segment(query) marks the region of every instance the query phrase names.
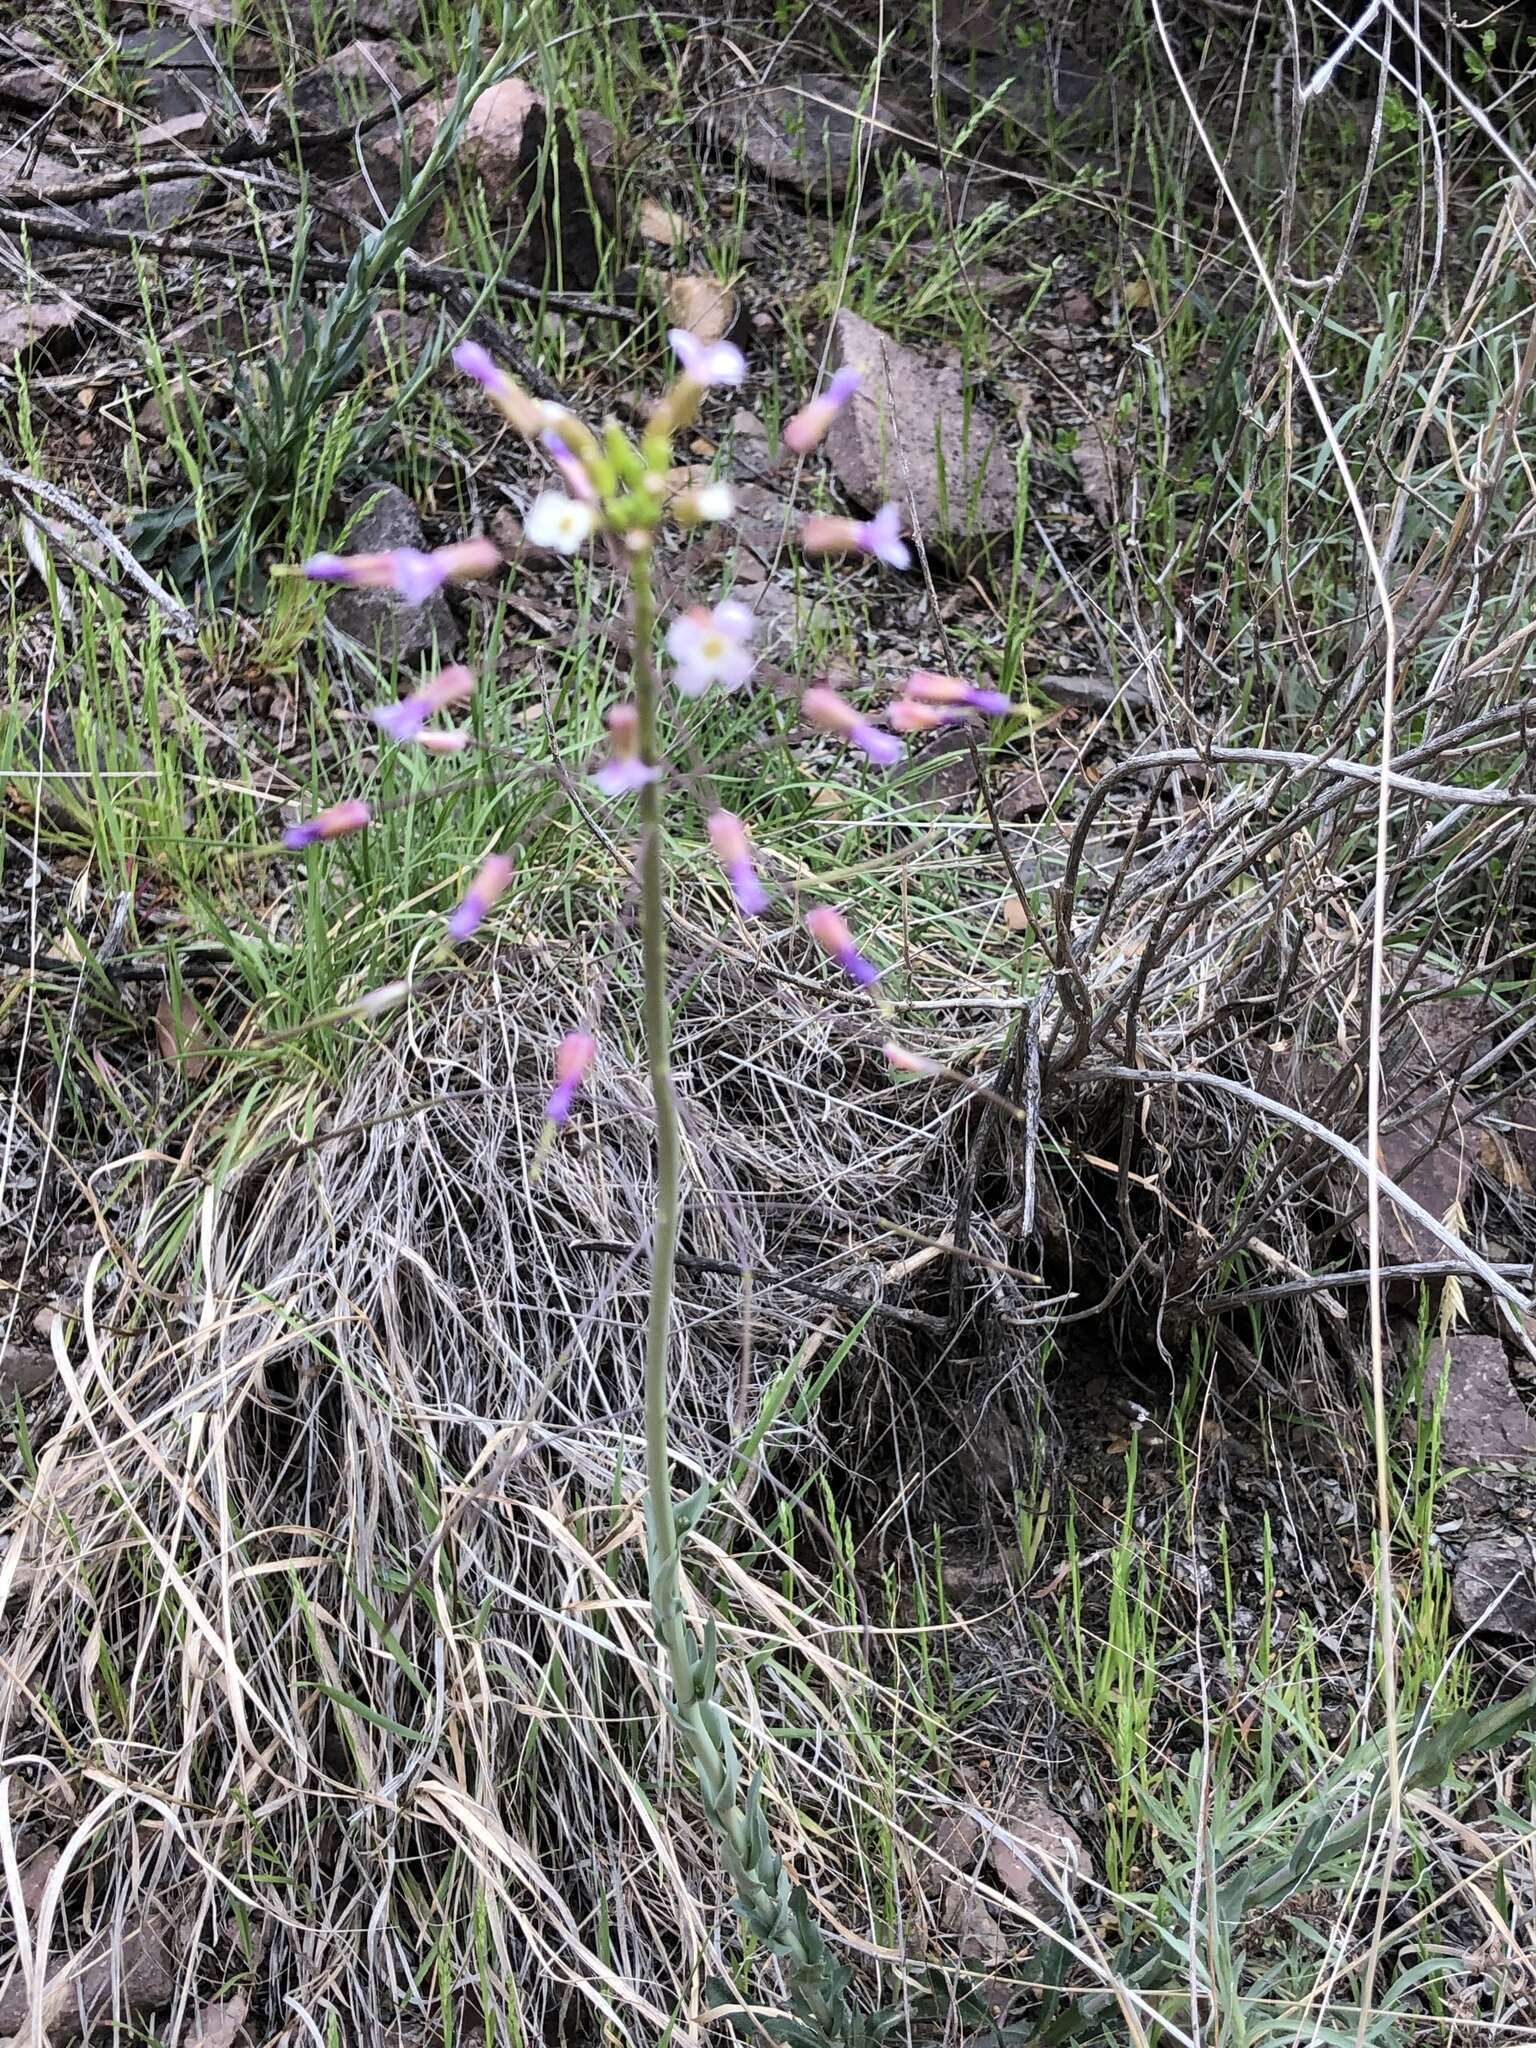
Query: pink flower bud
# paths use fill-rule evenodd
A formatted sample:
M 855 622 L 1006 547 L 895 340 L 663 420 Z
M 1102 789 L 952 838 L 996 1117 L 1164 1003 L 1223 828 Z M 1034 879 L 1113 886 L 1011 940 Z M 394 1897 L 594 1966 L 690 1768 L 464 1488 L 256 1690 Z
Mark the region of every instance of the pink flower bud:
M 942 1074 L 943 1069 L 939 1062 L 904 1047 L 895 1041 L 888 1041 L 883 1048 L 885 1058 L 893 1070 L 930 1078 Z
M 481 536 L 428 553 L 409 548 L 350 556 L 319 554 L 307 558 L 299 572 L 309 580 L 341 583 L 349 586 L 393 589 L 405 602 L 420 605 L 449 581 L 465 580 L 489 574 L 503 559 L 493 543 Z
M 801 700 L 802 715 L 813 725 L 844 738 L 857 746 L 878 765 L 891 766 L 901 759 L 905 750 L 900 740 L 875 728 L 830 688 L 818 686 L 805 691 Z
M 1013 708 L 1007 698 L 999 692 L 978 688 L 958 677 L 920 670 L 911 673 L 905 686 L 906 696 L 924 704 L 968 708 L 989 716 L 1007 716 Z
M 380 986 L 361 995 L 353 1006 L 355 1012 L 359 1017 L 372 1018 L 386 1014 L 409 998 L 411 991 L 410 984 L 405 981 L 395 981 Z
M 884 504 L 869 521 L 822 516 L 811 517 L 802 527 L 800 541 L 805 552 L 820 555 L 859 553 L 873 557 L 895 568 L 904 569 L 910 566 L 911 553 L 901 534 L 901 511 L 897 503 Z
M 807 914 L 804 921 L 807 929 L 820 948 L 858 985 L 868 987 L 878 979 L 879 971 L 856 947 L 847 923 L 837 911 L 829 906 L 818 906 Z
M 927 732 L 963 723 L 965 714 L 962 710 L 921 703 L 903 697 L 891 704 L 886 714 L 891 727 L 898 732 L 909 735 Z
M 845 366 L 834 373 L 825 391 L 815 397 L 786 423 L 781 437 L 784 445 L 794 453 L 803 456 L 815 449 L 826 435 L 838 413 L 857 389 L 861 381 L 861 374 L 857 369 Z
M 346 799 L 319 813 L 287 828 L 283 834 L 283 845 L 291 850 L 301 850 L 320 841 L 327 841 L 366 828 L 371 822 L 371 813 L 368 804 L 358 799 Z
M 595 1040 L 586 1033 L 571 1033 L 564 1038 L 557 1050 L 555 1061 L 556 1084 L 546 1102 L 545 1115 L 550 1123 L 559 1126 L 568 1120 L 577 1093 L 589 1070 L 597 1050 Z
M 479 580 L 490 576 L 502 565 L 503 557 L 495 543 L 485 536 L 473 536 L 436 550 L 431 558 L 443 581 L 460 582 Z
M 429 729 L 415 735 L 415 743 L 428 753 L 438 756 L 449 756 L 458 754 L 468 749 L 472 735 L 462 727 L 450 730 Z
M 748 837 L 739 819 L 729 812 L 717 811 L 708 816 L 707 827 L 711 845 L 731 886 L 735 902 L 743 914 L 749 916 L 760 914 L 767 907 L 768 897 L 755 873 Z
M 509 885 L 514 868 L 514 861 L 506 855 L 492 854 L 485 861 L 473 884 L 447 922 L 447 935 L 454 941 L 464 940 L 475 932 Z
M 497 365 L 485 349 L 472 342 L 463 342 L 453 350 L 453 361 L 461 372 L 478 382 L 515 430 L 531 440 L 538 438 L 548 424 L 554 409 L 532 397 Z
M 547 428 L 541 436 L 541 443 L 560 473 L 573 500 L 589 506 L 596 506 L 598 499 L 598 493 L 590 478 L 586 469 L 559 432 L 553 428 Z
M 373 722 L 392 739 L 403 742 L 417 737 L 430 718 L 440 711 L 469 700 L 477 684 L 473 673 L 464 666 L 456 664 L 445 668 L 415 693 L 392 704 L 375 707 L 372 713 Z

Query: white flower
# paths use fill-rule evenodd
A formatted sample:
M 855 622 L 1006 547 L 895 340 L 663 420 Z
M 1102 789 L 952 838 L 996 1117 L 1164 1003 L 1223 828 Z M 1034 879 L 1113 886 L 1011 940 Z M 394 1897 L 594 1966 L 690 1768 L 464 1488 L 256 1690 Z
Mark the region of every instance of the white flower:
M 684 375 L 694 383 L 705 386 L 739 386 L 746 377 L 746 363 L 740 349 L 726 340 L 704 341 L 685 329 L 675 328 L 668 331 L 668 338 L 677 356 Z
M 704 486 L 693 494 L 693 506 L 700 523 L 716 523 L 730 518 L 734 510 L 734 495 L 730 485 L 721 480 Z
M 729 691 L 739 688 L 750 676 L 755 662 L 748 646 L 755 624 L 752 613 L 741 603 L 725 600 L 712 608 L 694 607 L 674 619 L 668 629 L 665 646 L 677 669 L 675 681 L 680 694 L 696 698 L 716 682 Z
M 530 506 L 524 520 L 524 536 L 531 545 L 551 549 L 565 556 L 575 553 L 593 533 L 596 517 L 593 507 L 555 491 L 546 491 L 538 495 Z

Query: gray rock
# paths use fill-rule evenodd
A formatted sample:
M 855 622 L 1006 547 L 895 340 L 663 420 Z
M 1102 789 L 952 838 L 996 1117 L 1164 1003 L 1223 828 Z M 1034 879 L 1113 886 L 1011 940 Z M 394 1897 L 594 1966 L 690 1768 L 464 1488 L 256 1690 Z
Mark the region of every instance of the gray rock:
M 329 601 L 328 618 L 339 630 L 371 652 L 385 665 L 412 662 L 431 657 L 446 659 L 458 650 L 460 635 L 452 613 L 441 591 L 422 606 L 408 606 L 388 590 L 338 588 Z M 385 486 L 369 494 L 365 514 L 347 531 L 345 546 L 347 553 L 369 553 L 424 546 L 420 518 L 409 498 L 395 486 Z
M 867 214 L 873 223 L 879 211 L 896 210 L 922 212 L 931 206 L 936 221 L 944 226 L 967 225 L 998 204 L 1014 205 L 1019 188 L 981 173 L 947 171 L 933 164 L 912 164 L 897 179 L 888 197 L 879 196 L 872 202 Z
M 772 87 L 746 87 L 709 111 L 705 121 L 712 140 L 735 151 L 762 174 L 811 196 L 842 198 L 863 153 L 872 161 L 900 147 L 910 148 L 929 126 L 921 113 L 886 92 L 870 102 L 859 88 L 837 75 L 807 72 Z
M 1445 1464 L 1478 1467 L 1499 1464 L 1525 1464 L 1536 1461 L 1536 1422 L 1519 1397 L 1510 1374 L 1505 1348 L 1499 1338 L 1462 1332 L 1432 1347 L 1425 1382 L 1426 1397 L 1436 1397 L 1444 1386 L 1441 1431 L 1442 1460 Z
M 301 74 L 294 82 L 286 99 L 301 138 L 313 137 L 356 124 L 382 112 L 410 88 L 410 78 L 389 42 L 361 39 L 346 45 L 320 64 Z M 305 161 L 321 171 L 351 170 L 354 160 L 349 137 L 323 144 L 308 143 L 304 149 Z
M 194 213 L 210 190 L 211 179 L 193 174 L 187 177 L 151 182 L 108 197 L 86 210 L 105 226 L 140 232 L 166 231 Z
M 1093 1875 L 1093 1862 L 1079 1834 L 1040 1791 L 1032 1791 L 1017 1800 L 1000 1822 L 991 1844 L 992 1860 L 1001 1886 L 1017 1900 L 1047 1918 L 1059 1917 Z
M 355 12 L 358 25 L 377 35 L 410 36 L 421 28 L 422 0 L 360 0 Z
M 1452 1608 L 1459 1626 L 1475 1633 L 1536 1639 L 1536 1568 L 1531 1547 L 1510 1535 L 1482 1537 L 1469 1545 L 1454 1573 L 1452 1585 Z
M 119 58 L 135 77 L 140 108 L 150 108 L 163 121 L 218 105 L 221 97 L 219 74 L 212 56 L 197 31 L 187 24 L 164 24 L 128 34 L 119 44 Z
M 862 388 L 837 418 L 825 443 L 827 458 L 850 498 L 867 511 L 890 499 L 899 501 L 925 544 L 951 554 L 971 553 L 980 544 L 1012 533 L 1018 500 L 1014 456 L 998 419 L 970 397 L 958 367 L 934 364 L 846 309 L 834 317 L 829 366 L 856 365 L 865 373 Z
M 52 352 L 72 334 L 81 317 L 81 309 L 73 303 L 61 300 L 31 300 L 7 293 L 0 293 L 0 365 L 8 367 L 40 350 Z
M 0 1425 L 9 1420 L 9 1412 L 14 1401 L 51 1384 L 57 1371 L 51 1352 L 39 1346 L 8 1344 L 0 1354 Z

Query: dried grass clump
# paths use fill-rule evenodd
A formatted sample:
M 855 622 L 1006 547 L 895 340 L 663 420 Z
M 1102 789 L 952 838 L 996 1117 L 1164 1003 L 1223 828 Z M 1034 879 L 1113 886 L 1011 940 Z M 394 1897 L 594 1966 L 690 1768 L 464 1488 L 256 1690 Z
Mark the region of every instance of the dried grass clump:
M 94 1260 L 78 1326 L 55 1328 L 58 1407 L 36 1422 L 37 1476 L 14 1493 L 4 1528 L 1 1744 L 11 1769 L 0 1839 L 56 1859 L 56 1900 L 30 1920 L 52 1966 L 155 1915 L 166 1926 L 178 2012 L 244 1979 L 275 2041 L 418 2039 L 449 2000 L 459 2029 L 505 2040 L 588 2034 L 599 2018 L 638 2043 L 695 2014 L 731 1910 L 671 1752 L 645 1600 L 638 1435 L 652 1143 L 642 1078 L 619 1042 L 616 998 L 585 1111 L 536 1172 L 541 1100 L 564 1014 L 551 957 L 507 953 L 488 974 L 407 1012 L 319 1132 L 300 1132 L 202 1199 L 178 1261 Z M 796 1874 L 855 1936 L 888 1923 L 886 1828 L 923 1833 L 923 1712 L 905 1704 L 904 1779 L 891 1773 L 878 1649 L 816 1566 L 817 1516 L 783 1500 L 781 1477 L 814 1478 L 825 1453 L 814 1411 L 776 1410 L 751 1487 L 730 1491 L 733 1458 L 796 1349 L 847 1309 L 807 1295 L 878 1300 L 881 1210 L 937 1234 L 954 1205 L 943 1099 L 892 1089 L 881 1060 L 813 990 L 722 953 L 698 972 L 679 1021 L 678 1067 L 688 1124 L 688 1193 L 673 1415 L 681 1468 L 728 1484 L 689 1548 L 697 1595 L 719 1611 L 725 1696 L 748 1755 L 766 1761 L 774 1828 Z M 888 1357 L 911 1337 L 889 1314 L 869 1326 Z M 0 1983 L 15 1964 L 16 1930 L 0 1946 Z

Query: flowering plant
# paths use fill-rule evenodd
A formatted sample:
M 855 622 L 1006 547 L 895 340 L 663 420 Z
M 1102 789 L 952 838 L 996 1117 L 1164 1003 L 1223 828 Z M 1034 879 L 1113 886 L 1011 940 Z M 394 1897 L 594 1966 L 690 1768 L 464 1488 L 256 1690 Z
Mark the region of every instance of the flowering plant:
M 685 1614 L 680 1545 L 701 1504 L 675 1500 L 668 1440 L 668 1372 L 679 1221 L 681 1141 L 672 1077 L 662 822 L 668 794 L 691 779 L 668 765 L 661 742 L 676 705 L 748 686 L 756 669 L 753 613 L 730 596 L 681 610 L 660 630 L 652 569 L 656 544 L 668 521 L 686 528 L 730 518 L 732 494 L 723 482 L 677 493 L 668 486 L 674 438 L 692 423 L 711 388 L 741 385 L 747 365 L 734 345 L 677 329 L 669 337 L 680 371 L 635 438 L 610 419 L 599 434 L 563 407 L 532 398 L 475 343 L 460 344 L 453 358 L 517 432 L 540 450 L 559 481 L 535 496 L 523 523 L 527 541 L 567 556 L 600 541 L 628 587 L 630 693 L 606 711 L 607 751 L 589 777 L 605 800 L 636 803 L 646 1054 L 656 1122 L 658 1188 L 645 1352 L 645 1428 L 649 1577 L 654 1623 L 671 1684 L 670 1706 L 749 1928 L 786 1967 L 793 2018 L 781 2026 L 805 2040 L 859 2043 L 871 2029 L 847 1999 L 848 1970 L 834 1958 L 768 1837 L 756 1777 L 744 1786 L 732 1731 L 715 1698 L 713 1631 L 700 1638 Z M 823 682 L 804 690 L 799 708 L 806 725 L 845 740 L 880 768 L 903 758 L 903 735 L 1009 709 L 1003 698 L 953 677 L 915 671 L 880 725 Z M 489 540 L 474 538 L 431 552 L 312 557 L 295 572 L 317 582 L 377 585 L 419 604 L 450 581 L 486 575 L 501 559 Z M 433 723 L 471 698 L 476 679 L 457 665 L 372 716 L 387 739 L 447 754 L 466 744 L 465 730 Z M 799 539 L 810 554 L 863 556 L 902 570 L 911 560 L 894 503 L 867 519 L 810 518 Z M 743 819 L 706 800 L 706 836 L 742 916 L 763 916 L 772 906 Z M 599 1047 L 586 1019 L 562 1039 L 545 1113 L 550 1136 L 569 1120 Z M 444 927 L 444 946 L 467 942 L 488 918 L 515 874 L 513 855 L 493 850 Z M 844 368 L 784 426 L 783 444 L 799 457 L 812 452 L 859 386 L 858 372 Z M 858 988 L 869 989 L 880 977 L 835 906 L 818 904 L 803 919 L 811 939 Z M 299 850 L 371 825 L 369 806 L 354 797 L 288 827 L 285 844 Z M 897 1071 L 936 1072 L 934 1065 L 891 1044 L 886 1055 Z M 405 993 L 399 984 L 359 1004 L 370 1015 Z

